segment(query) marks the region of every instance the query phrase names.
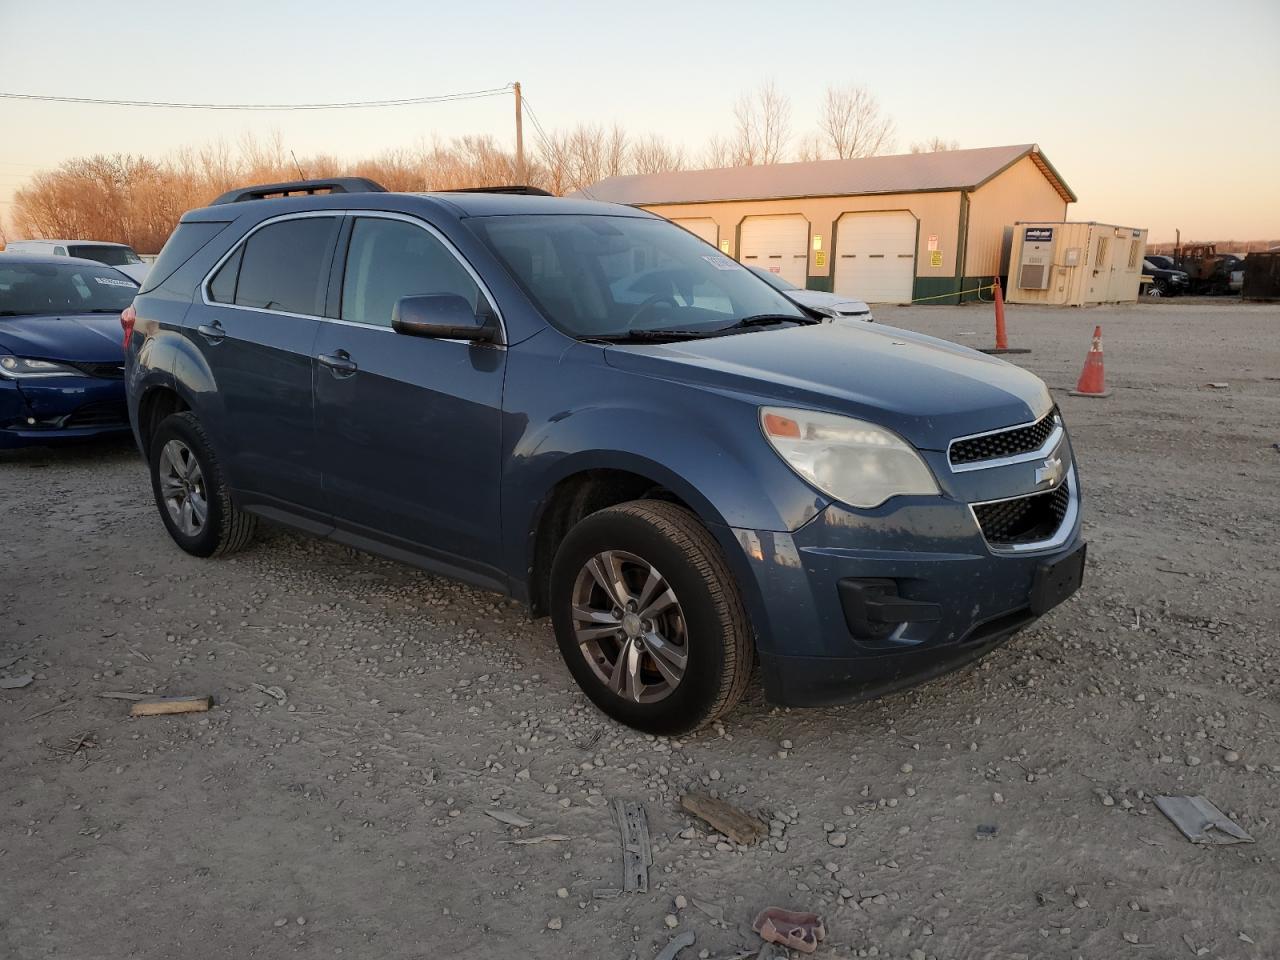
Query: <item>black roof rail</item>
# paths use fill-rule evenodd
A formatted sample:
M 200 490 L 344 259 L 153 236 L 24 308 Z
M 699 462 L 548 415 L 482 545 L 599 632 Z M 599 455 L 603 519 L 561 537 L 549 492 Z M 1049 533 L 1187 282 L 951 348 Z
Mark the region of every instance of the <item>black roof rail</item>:
M 512 194 L 536 196 L 555 196 L 543 189 L 526 185 L 503 185 L 501 186 L 487 186 L 463 188 L 457 188 L 441 192 L 481 193 L 502 194 Z
M 330 193 L 354 193 L 387 192 L 385 187 L 370 179 L 362 177 L 335 177 L 326 179 L 304 180 L 266 184 L 234 189 L 223 194 L 213 201 L 211 205 L 241 202 L 293 194 L 313 195 L 322 191 Z

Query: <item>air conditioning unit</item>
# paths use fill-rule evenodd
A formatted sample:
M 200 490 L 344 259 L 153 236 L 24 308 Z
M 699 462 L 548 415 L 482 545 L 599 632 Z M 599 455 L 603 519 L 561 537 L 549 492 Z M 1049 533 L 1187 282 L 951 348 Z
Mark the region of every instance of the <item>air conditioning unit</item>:
M 1031 290 L 1044 290 L 1049 288 L 1053 253 L 1055 227 L 1023 227 L 1016 285 L 1020 288 Z

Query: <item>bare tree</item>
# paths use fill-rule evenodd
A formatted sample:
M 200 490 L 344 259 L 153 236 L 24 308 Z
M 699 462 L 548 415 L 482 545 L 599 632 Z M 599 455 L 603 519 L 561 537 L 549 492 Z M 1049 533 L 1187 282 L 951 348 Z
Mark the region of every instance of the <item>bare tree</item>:
M 700 163 L 702 169 L 716 169 L 730 166 L 732 162 L 732 156 L 731 147 L 728 140 L 718 135 L 713 135 L 708 141 L 704 148 Z
M 895 128 L 893 120 L 883 113 L 878 100 L 865 87 L 851 85 L 843 87 L 829 86 L 826 90 L 819 121 L 820 128 L 828 146 L 836 158 L 843 159 L 867 157 L 891 152 L 894 146 Z
M 775 83 L 771 80 L 763 83 L 756 91 L 742 94 L 734 106 L 735 129 L 730 148 L 730 157 L 734 165 L 741 166 L 782 162 L 790 134 L 791 105 L 788 97 L 778 90 Z
M 802 162 L 830 159 L 831 155 L 826 142 L 820 133 L 809 133 L 801 139 L 796 149 L 795 159 Z
M 650 134 L 637 140 L 632 147 L 630 161 L 630 171 L 639 174 L 649 174 L 680 170 L 685 166 L 684 152 L 682 148 L 669 144 L 662 136 L 655 134 Z
M 909 149 L 912 154 L 918 154 L 953 151 L 961 149 L 957 140 L 948 140 L 935 136 L 925 141 L 912 142 Z

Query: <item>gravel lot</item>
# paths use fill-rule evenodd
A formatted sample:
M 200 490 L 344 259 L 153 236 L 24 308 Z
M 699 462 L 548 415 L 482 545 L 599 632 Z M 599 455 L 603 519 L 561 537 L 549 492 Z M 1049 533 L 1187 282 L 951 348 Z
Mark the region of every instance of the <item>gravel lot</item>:
M 1280 958 L 1280 496 L 1280 307 L 1186 299 L 1083 311 L 1009 308 L 1012 342 L 1034 352 L 1015 359 L 1048 380 L 1072 429 L 1084 479 L 1091 566 L 1083 592 L 975 667 L 882 701 L 823 711 L 779 711 L 755 693 L 721 725 L 677 741 L 644 737 L 606 721 L 580 696 L 560 663 L 549 626 L 504 599 L 324 543 L 269 529 L 249 551 L 220 563 L 187 558 L 168 539 L 155 513 L 141 462 L 127 444 L 0 455 L 0 665 L 0 674 L 35 673 L 26 689 L 0 691 L 0 957 L 57 957 L 650 958 L 678 931 L 695 930 L 698 943 L 680 956 L 728 957 L 759 944 L 749 921 L 766 904 L 820 910 L 829 921 L 822 957 Z M 621 855 L 607 804 L 615 796 L 644 801 L 654 844 L 650 893 L 598 900 L 592 888 L 620 885 Z M 1206 794 L 1255 836 L 1257 844 L 1203 849 L 1186 841 L 1149 801 L 1156 794 Z M 770 839 L 749 849 L 719 842 L 679 809 L 678 796 L 692 784 L 772 820 Z M 978 346 L 991 342 L 989 307 L 881 308 L 880 319 Z M 128 719 L 128 702 L 98 697 L 104 691 L 214 695 L 217 706 L 206 715 Z M 1110 400 L 1069 398 L 1095 323 L 1103 324 Z M 515 829 L 485 814 L 510 810 L 533 823 Z

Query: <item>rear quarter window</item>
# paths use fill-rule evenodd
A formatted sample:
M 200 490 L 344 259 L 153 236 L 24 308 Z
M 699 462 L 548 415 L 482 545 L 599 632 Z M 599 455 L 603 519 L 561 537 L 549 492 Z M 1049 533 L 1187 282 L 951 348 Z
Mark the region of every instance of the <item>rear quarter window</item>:
M 230 221 L 198 221 L 194 222 L 180 222 L 165 244 L 147 276 L 140 292 L 147 293 L 157 288 L 228 226 Z

